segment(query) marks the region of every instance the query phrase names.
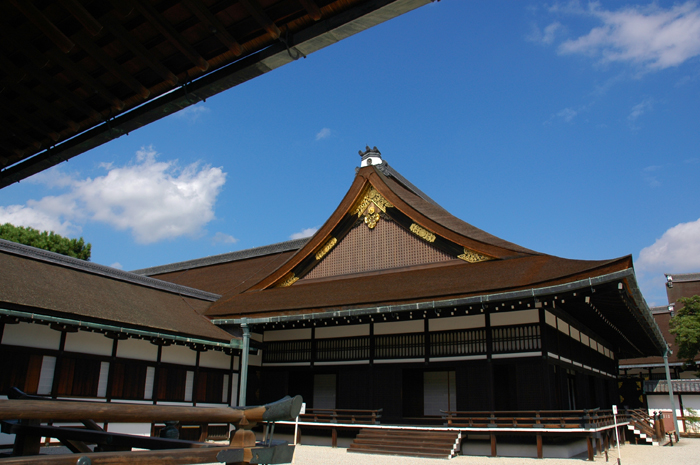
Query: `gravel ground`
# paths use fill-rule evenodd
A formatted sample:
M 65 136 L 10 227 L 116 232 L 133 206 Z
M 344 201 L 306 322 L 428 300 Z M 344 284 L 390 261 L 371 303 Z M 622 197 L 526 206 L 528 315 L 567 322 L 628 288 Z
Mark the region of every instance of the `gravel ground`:
M 438 465 L 446 462 L 441 459 L 424 459 L 394 456 L 346 453 L 346 449 L 317 446 L 307 446 L 301 445 L 296 448 L 294 460 L 294 465 L 353 465 L 357 464 L 368 465 Z M 700 461 L 700 439 L 684 438 L 681 442 L 673 446 L 625 445 L 621 447 L 621 465 L 663 465 L 667 464 L 680 465 L 697 465 Z M 459 456 L 448 462 L 452 465 L 507 465 L 571 465 L 575 463 L 586 463 L 581 459 L 559 459 L 549 458 L 542 460 L 538 459 L 518 458 Z M 617 450 L 612 448 L 609 452 L 609 463 L 615 464 L 617 460 Z M 606 463 L 604 454 L 595 458 L 595 463 Z

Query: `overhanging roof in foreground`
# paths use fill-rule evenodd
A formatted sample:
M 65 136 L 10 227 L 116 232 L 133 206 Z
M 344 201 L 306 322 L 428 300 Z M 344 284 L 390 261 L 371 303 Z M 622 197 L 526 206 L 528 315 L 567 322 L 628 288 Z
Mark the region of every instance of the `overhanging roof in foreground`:
M 214 95 L 425 4 L 432 0 L 123 0 L 34 1 L 15 0 L 0 3 L 0 132 L 0 189 Z

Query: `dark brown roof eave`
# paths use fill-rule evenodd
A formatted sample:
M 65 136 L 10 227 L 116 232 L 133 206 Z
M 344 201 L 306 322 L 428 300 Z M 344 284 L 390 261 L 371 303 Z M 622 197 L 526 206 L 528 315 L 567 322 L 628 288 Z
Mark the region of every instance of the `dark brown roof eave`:
M 108 333 L 123 334 L 130 337 L 136 337 L 167 340 L 177 343 L 181 343 L 197 345 L 199 344 L 207 346 L 225 348 L 238 349 L 242 348 L 242 342 L 240 338 L 232 336 L 229 341 L 204 338 L 153 330 L 93 321 L 82 319 L 69 318 L 42 313 L 11 309 L 0 308 L 0 316 L 22 319 L 34 322 L 49 324 L 56 324 Z

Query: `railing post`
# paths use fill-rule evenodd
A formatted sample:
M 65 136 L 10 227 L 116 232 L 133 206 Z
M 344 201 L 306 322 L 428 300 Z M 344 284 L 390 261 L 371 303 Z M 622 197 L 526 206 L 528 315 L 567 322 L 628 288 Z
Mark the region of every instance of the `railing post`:
M 493 412 L 491 412 L 490 417 L 490 422 L 488 426 L 491 427 L 497 427 L 495 413 Z M 495 437 L 494 440 L 495 442 Z

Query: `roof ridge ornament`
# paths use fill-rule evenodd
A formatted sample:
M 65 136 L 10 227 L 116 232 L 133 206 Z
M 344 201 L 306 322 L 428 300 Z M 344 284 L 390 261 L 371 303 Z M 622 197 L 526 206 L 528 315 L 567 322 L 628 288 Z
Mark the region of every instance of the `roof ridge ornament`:
M 380 152 L 375 145 L 372 149 L 368 145 L 363 153 L 362 149 L 358 153 L 362 158 L 361 167 L 364 167 L 374 165 L 381 165 L 383 162 Z

